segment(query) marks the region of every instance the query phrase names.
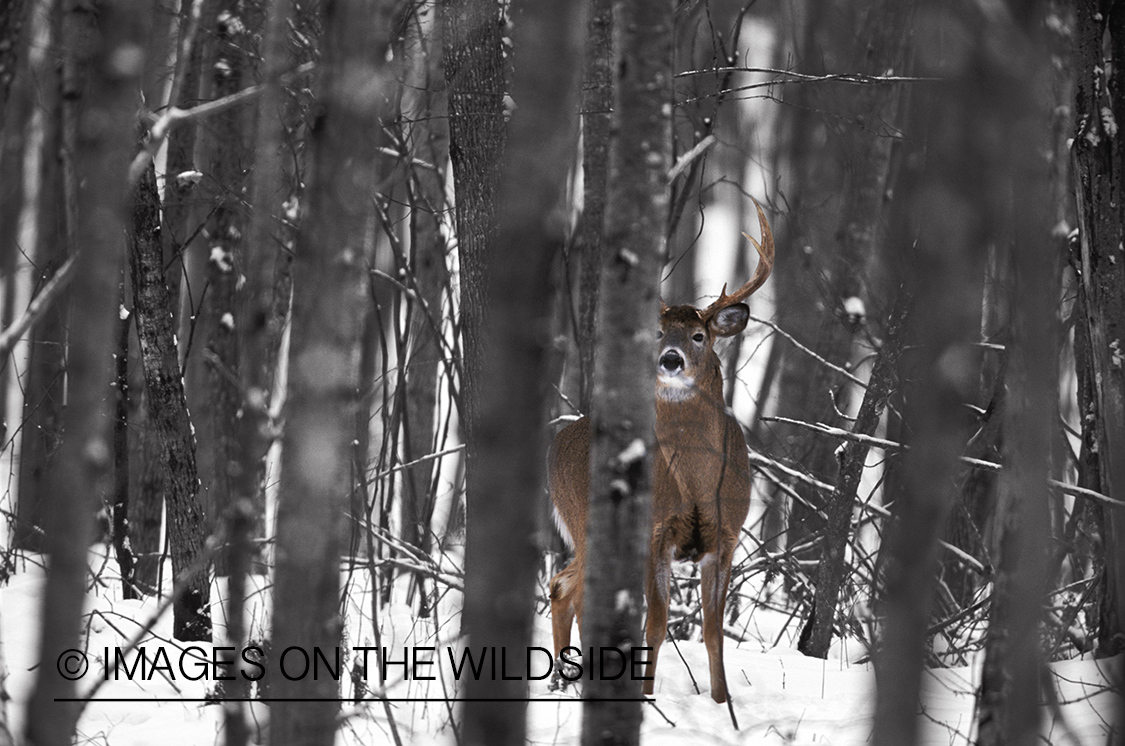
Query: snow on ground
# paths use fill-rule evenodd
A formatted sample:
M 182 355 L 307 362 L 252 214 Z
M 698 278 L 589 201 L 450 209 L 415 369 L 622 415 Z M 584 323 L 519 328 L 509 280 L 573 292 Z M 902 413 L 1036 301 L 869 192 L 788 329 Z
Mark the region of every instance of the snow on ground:
M 711 701 L 706 652 L 701 642 L 666 642 L 661 651 L 653 706 L 646 707 L 642 742 L 654 746 L 677 744 L 867 744 L 874 705 L 874 676 L 868 663 L 851 663 L 866 652 L 856 643 L 837 647 L 828 661 L 805 658 L 792 647 L 793 629 L 787 615 L 756 608 L 747 628 L 755 642 L 726 641 L 726 667 L 739 730 L 735 731 L 726 707 Z M 88 706 L 79 724 L 79 742 L 113 745 L 203 746 L 220 743 L 220 707 L 186 700 L 203 698 L 215 688 L 214 680 L 189 681 L 181 674 L 198 675 L 214 652 L 212 645 L 199 644 L 181 660 L 185 646 L 170 639 L 171 618 L 162 618 L 144 646 L 153 659 L 162 650 L 173 670 L 150 671 L 147 681 L 112 680 L 101 682 L 95 698 L 169 699 L 165 702 L 94 702 Z M 399 650 L 420 646 L 437 647 L 438 663 L 425 670 L 437 676 L 436 681 L 403 680 L 403 666 L 390 666 L 384 693 L 391 698 L 445 698 L 456 691 L 449 667 L 441 662 L 456 645 L 457 594 L 448 592 L 430 619 L 420 620 L 404 605 L 392 605 L 381 619 L 379 644 Z M 8 668 L 9 714 L 14 732 L 22 730 L 23 711 L 33 683 L 38 643 L 38 604 L 44 572 L 30 562 L 0 590 L 0 640 Z M 456 707 L 440 701 L 344 704 L 338 744 L 395 744 L 395 733 L 403 744 L 456 743 L 450 723 Z M 1044 709 L 1047 743 L 1102 744 L 1109 729 L 1101 713 L 1110 713 L 1110 697 L 1100 662 L 1075 660 L 1053 665 L 1060 705 Z M 89 692 L 103 675 L 106 651 L 123 644 L 154 611 L 156 601 L 120 601 L 101 556 L 91 556 L 108 580 L 90 595 L 87 650 L 90 669 L 79 681 L 79 692 Z M 972 733 L 975 668 L 953 668 L 927 671 L 922 743 L 937 746 L 966 743 Z M 528 739 L 531 744 L 570 744 L 578 742 L 581 712 L 577 687 L 551 692 L 546 680 L 531 683 L 530 697 L 545 699 L 528 705 Z M 376 645 L 370 623 L 370 593 L 356 586 L 350 597 L 347 648 Z M 248 616 L 259 635 L 265 623 L 264 593 L 253 597 Z M 549 619 L 539 616 L 535 645 L 551 647 Z M 263 743 L 269 708 L 255 703 L 256 736 Z M 351 692 L 346 669 L 343 673 L 345 693 Z M 214 597 L 221 598 L 222 583 L 215 584 Z

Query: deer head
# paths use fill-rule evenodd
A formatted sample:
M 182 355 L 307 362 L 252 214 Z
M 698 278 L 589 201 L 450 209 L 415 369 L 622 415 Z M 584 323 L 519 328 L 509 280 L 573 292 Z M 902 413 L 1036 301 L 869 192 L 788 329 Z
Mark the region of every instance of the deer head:
M 758 251 L 759 261 L 754 276 L 732 295 L 727 295 L 725 285 L 717 300 L 703 310 L 689 305 L 668 306 L 661 301 L 656 398 L 665 402 L 681 402 L 700 395 L 721 399 L 722 383 L 719 359 L 712 349 L 717 338 L 737 335 L 745 329 L 749 316 L 749 308 L 743 301 L 761 287 L 771 273 L 774 259 L 774 246 L 771 232 L 760 206 L 755 200 L 762 234 L 761 243 L 744 233 Z

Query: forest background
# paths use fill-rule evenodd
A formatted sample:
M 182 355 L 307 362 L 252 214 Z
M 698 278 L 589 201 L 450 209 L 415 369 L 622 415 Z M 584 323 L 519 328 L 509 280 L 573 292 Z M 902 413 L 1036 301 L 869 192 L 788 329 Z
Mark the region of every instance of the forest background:
M 388 610 L 405 608 L 422 624 L 451 609 L 474 643 L 526 648 L 547 604 L 545 581 L 566 555 L 551 526 L 543 455 L 557 426 L 597 406 L 596 359 L 656 325 L 615 326 L 623 308 L 706 300 L 750 277 L 753 253 L 738 235 L 756 223 L 752 197 L 763 203 L 778 245 L 773 280 L 752 304 L 752 330 L 722 349 L 728 403 L 743 425 L 754 470 L 754 501 L 731 582 L 727 634 L 757 608 L 786 615 L 803 655 L 825 659 L 849 639 L 878 669 L 873 740 L 898 745 L 916 741 L 922 670 L 982 659 L 972 740 L 984 744 L 1036 741 L 1041 701 L 1052 701 L 1046 662 L 1118 656 L 1125 641 L 1125 144 L 1117 124 L 1125 114 L 1125 4 L 1117 0 L 976 3 L 958 0 L 508 2 L 371 0 L 10 0 L 0 7 L 0 453 L 4 470 L 0 585 L 51 558 L 41 596 L 39 674 L 14 733 L 0 695 L 0 741 L 69 744 L 84 706 L 52 663 L 88 635 L 87 596 L 156 600 L 171 613 L 173 640 L 338 646 L 350 615 L 361 614 L 377 639 Z M 338 725 L 340 685 L 279 680 L 269 693 L 232 684 L 223 735 L 236 746 L 252 736 L 246 699 L 320 699 L 272 709 L 271 742 L 332 743 Z M 456 738 L 471 743 L 525 743 L 524 711 L 507 703 L 474 702 L 459 712 Z M 699 639 L 698 571 L 683 567 L 676 581 L 672 639 Z M 611 268 L 623 261 L 661 277 L 660 286 L 613 293 Z M 460 694 L 467 698 L 527 697 L 526 682 L 474 681 Z M 625 561 L 638 548 L 625 539 L 600 546 L 595 566 Z M 614 716 L 602 737 L 635 743 L 638 720 Z M 639 156 L 632 146 L 646 121 L 668 133 Z M 658 103 L 626 121 L 624 102 L 648 92 Z

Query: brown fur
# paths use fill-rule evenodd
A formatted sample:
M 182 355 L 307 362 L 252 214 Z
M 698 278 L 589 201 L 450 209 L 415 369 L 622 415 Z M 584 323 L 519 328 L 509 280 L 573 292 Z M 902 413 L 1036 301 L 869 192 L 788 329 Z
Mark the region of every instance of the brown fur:
M 732 296 L 722 295 L 714 305 L 702 311 L 691 306 L 662 307 L 660 353 L 672 349 L 683 358 L 682 377 L 670 374 L 658 379 L 656 406 L 656 451 L 653 461 L 652 535 L 645 590 L 648 605 L 645 638 L 652 652 L 645 676 L 654 677 L 659 650 L 667 631 L 671 559 L 690 560 L 702 563 L 701 591 L 704 641 L 708 652 L 713 700 L 722 703 L 728 698 L 723 656 L 723 617 L 733 552 L 750 503 L 749 461 L 740 425 L 723 407 L 721 365 L 712 348 L 717 337 L 740 333 L 747 323 L 748 309 L 739 302 L 765 281 L 773 262 L 773 246 L 768 224 L 758 208 L 763 240 L 758 249 L 761 259 L 755 277 Z M 581 620 L 586 549 L 590 438 L 588 420 L 584 417 L 558 432 L 549 453 L 549 487 L 558 515 L 572 539 L 575 555 L 570 564 L 551 579 L 550 592 L 553 633 L 556 657 L 569 644 L 575 615 Z M 653 679 L 644 683 L 644 694 L 653 694 Z

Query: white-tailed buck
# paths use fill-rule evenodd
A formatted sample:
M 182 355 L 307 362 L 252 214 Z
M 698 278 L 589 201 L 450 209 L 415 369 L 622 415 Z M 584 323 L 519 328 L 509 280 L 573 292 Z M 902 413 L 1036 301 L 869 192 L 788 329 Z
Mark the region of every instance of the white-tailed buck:
M 657 655 L 667 631 L 671 560 L 689 560 L 700 563 L 703 635 L 709 658 L 712 698 L 720 704 L 728 699 L 723 657 L 723 619 L 733 552 L 750 503 L 749 463 L 743 433 L 737 421 L 725 410 L 720 362 L 712 348 L 717 338 L 739 334 L 747 324 L 750 309 L 742 302 L 765 282 L 773 267 L 774 247 L 769 225 L 759 205 L 757 210 L 762 234 L 761 245 L 752 240 L 760 258 L 754 276 L 736 292 L 727 296 L 725 286 L 718 300 L 702 310 L 689 305 L 667 306 L 661 303 L 656 392 L 656 451 L 653 462 L 652 528 L 645 592 L 647 600 L 646 645 L 652 648 L 645 676 L 654 677 Z M 576 614 L 581 621 L 586 550 L 590 438 L 588 420 L 582 417 L 558 433 L 549 453 L 549 486 L 562 533 L 574 549 L 574 560 L 551 580 L 550 591 L 555 656 L 570 644 L 571 626 Z M 653 679 L 644 682 L 644 694 L 653 694 Z

